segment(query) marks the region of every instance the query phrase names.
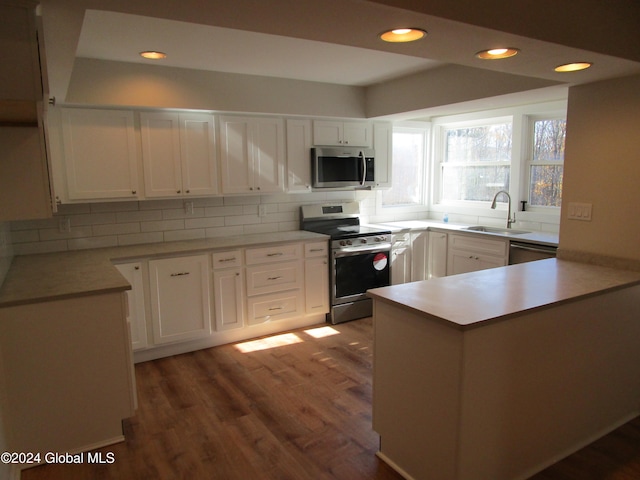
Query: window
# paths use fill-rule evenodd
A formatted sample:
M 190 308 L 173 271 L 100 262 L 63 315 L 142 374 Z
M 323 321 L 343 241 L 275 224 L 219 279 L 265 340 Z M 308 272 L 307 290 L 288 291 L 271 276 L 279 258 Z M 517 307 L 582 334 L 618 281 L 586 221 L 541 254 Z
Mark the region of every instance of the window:
M 486 122 L 463 127 L 455 126 L 442 128 L 441 183 L 441 200 L 445 202 L 474 201 L 491 201 L 497 191 L 509 189 L 512 148 L 512 121 L 501 121 L 497 123 L 490 123 Z
M 393 127 L 392 172 L 392 188 L 382 192 L 382 207 L 418 206 L 424 204 L 424 177 L 426 161 L 426 128 Z
M 536 207 L 560 207 L 562 194 L 563 167 L 566 131 L 566 119 L 534 119 L 533 123 L 531 160 L 529 167 L 529 205 Z

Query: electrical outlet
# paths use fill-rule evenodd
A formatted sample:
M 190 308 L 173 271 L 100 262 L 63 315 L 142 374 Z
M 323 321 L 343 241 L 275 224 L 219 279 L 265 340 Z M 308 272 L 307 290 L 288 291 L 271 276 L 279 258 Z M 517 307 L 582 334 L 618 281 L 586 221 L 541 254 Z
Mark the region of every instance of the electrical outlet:
M 184 210 L 187 215 L 193 215 L 194 213 L 194 205 L 193 201 L 185 201 L 184 204 Z
M 261 217 L 266 217 L 267 215 L 267 206 L 263 204 L 259 204 L 258 207 L 258 216 Z
M 68 217 L 61 217 L 59 221 L 59 232 L 62 233 L 69 233 L 71 229 L 70 218 Z
M 569 202 L 568 207 L 568 214 L 567 218 L 570 219 L 586 221 L 591 221 L 592 213 L 592 203 L 587 203 Z

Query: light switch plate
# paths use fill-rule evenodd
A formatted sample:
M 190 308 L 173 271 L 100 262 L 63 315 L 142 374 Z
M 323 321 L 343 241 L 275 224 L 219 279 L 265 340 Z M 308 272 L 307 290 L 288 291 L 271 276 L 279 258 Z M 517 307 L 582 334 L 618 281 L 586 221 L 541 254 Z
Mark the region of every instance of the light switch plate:
M 592 203 L 586 203 L 570 202 L 568 205 L 568 219 L 580 220 L 585 221 L 591 221 L 592 215 Z

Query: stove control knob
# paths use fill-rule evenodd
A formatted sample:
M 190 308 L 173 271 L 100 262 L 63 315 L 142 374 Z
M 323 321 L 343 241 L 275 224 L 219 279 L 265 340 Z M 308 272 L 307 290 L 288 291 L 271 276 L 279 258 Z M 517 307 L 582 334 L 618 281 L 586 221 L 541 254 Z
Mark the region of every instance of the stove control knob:
M 365 238 L 364 238 L 360 240 L 362 244 L 366 244 L 367 243 L 367 239 Z
M 340 240 L 339 243 L 340 246 L 345 246 L 346 244 L 347 243 L 343 240 Z
M 347 240 L 346 243 L 348 245 L 352 245 L 352 241 L 351 240 Z

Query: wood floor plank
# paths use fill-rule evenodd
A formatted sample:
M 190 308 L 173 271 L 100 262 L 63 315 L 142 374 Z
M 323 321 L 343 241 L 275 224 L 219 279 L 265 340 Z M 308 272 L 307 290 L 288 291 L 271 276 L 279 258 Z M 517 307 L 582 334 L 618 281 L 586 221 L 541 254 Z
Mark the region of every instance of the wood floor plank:
M 110 465 L 47 465 L 24 470 L 22 480 L 130 480 L 146 479 L 287 480 L 401 480 L 400 476 L 375 456 L 380 442 L 371 425 L 373 344 L 372 339 L 372 320 L 368 318 L 334 326 L 321 325 L 288 333 L 277 346 L 245 353 L 240 350 L 253 345 L 249 342 L 222 346 L 135 365 L 140 409 L 124 423 L 126 441 L 99 450 L 114 453 L 116 461 Z M 636 419 L 595 443 L 535 476 L 533 480 L 640 480 L 640 419 Z M 262 348 L 270 343 L 265 339 L 253 344 Z

